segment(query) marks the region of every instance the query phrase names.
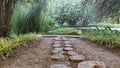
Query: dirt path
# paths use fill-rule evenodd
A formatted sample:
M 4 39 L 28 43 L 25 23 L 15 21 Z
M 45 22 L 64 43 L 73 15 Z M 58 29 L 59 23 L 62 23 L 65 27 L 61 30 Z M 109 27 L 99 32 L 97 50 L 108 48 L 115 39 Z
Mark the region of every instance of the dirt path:
M 50 45 L 52 40 L 50 39 L 52 38 L 43 38 L 42 40 L 36 41 L 29 46 L 25 47 L 21 47 L 16 50 L 15 51 L 15 55 L 10 57 L 5 61 L 6 60 L 2 60 L 2 62 L 0 62 L 0 68 L 49 68 L 50 66 L 49 67 L 50 63 L 50 57 L 51 47 L 50 49 L 51 45 Z
M 5 60 L 1 59 L 0 60 L 0 68 L 50 68 L 50 65 L 56 63 L 60 63 L 58 62 L 53 62 L 50 57 L 51 57 L 51 53 L 52 49 L 51 45 L 53 44 L 51 44 L 53 41 L 53 37 L 46 37 L 42 39 L 34 42 L 32 43 L 28 46 L 27 47 L 23 46 L 18 48 L 14 50 L 13 55 L 12 55 Z M 119 53 L 115 53 L 111 51 L 107 50 L 103 47 L 97 46 L 97 45 L 83 40 L 79 38 L 69 38 L 73 45 L 79 53 L 82 53 L 86 58 L 86 60 L 95 60 L 104 61 L 105 63 L 108 67 L 109 68 L 120 68 L 120 58 Z
M 80 51 L 78 52 L 84 54 L 84 56 L 85 56 L 87 60 L 94 60 L 103 61 L 107 66 L 107 68 L 120 68 L 120 55 L 119 57 L 120 53 L 119 55 L 120 51 L 119 49 L 119 52 L 116 52 L 112 50 L 106 49 L 105 47 L 92 43 L 79 38 L 80 39 L 72 38 L 71 40 L 73 44 L 77 51 Z

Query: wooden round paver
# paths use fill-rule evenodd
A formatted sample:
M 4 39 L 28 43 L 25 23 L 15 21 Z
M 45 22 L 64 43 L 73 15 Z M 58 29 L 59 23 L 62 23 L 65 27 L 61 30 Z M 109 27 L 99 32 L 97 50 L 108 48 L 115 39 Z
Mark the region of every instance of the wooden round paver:
M 64 49 L 61 47 L 59 48 L 55 48 L 52 50 L 59 50 L 60 51 Z
M 60 41 L 55 41 L 52 43 L 56 44 L 60 44 L 62 42 Z
M 106 68 L 105 64 L 103 62 L 97 61 L 86 61 L 82 62 L 78 64 L 78 68 Z
M 56 60 L 64 60 L 65 58 L 65 56 L 61 54 L 55 54 L 51 56 L 51 59 Z
M 61 36 L 58 36 L 56 37 L 55 38 L 56 41 L 61 41 L 61 39 L 62 41 Z
M 64 41 L 68 41 L 68 39 L 64 37 L 62 37 L 63 42 Z
M 56 48 L 61 47 L 61 44 L 54 44 L 53 47 Z
M 66 53 L 70 56 L 78 55 L 78 52 L 74 51 L 69 51 Z
M 52 50 L 52 54 L 55 54 L 60 52 L 60 50 Z
M 74 45 L 69 44 L 65 44 L 64 47 L 72 47 Z
M 72 68 L 63 64 L 53 64 L 53 66 L 52 64 L 50 68 Z
M 52 54 L 59 54 L 57 53 L 65 55 L 68 53 L 66 51 L 60 50 L 52 50 Z
M 64 50 L 67 51 L 72 51 L 75 50 L 71 47 L 65 47 Z
M 82 55 L 73 55 L 75 56 L 70 56 L 70 60 L 74 62 L 79 62 L 85 60 L 85 57 Z
M 64 41 L 64 44 L 71 44 L 71 42 L 69 41 Z

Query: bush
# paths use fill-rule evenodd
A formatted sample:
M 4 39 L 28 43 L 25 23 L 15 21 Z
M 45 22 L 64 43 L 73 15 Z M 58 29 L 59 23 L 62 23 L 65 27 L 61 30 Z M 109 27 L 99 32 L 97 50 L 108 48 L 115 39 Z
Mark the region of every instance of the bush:
M 79 35 L 81 33 L 76 30 L 69 28 L 60 28 L 49 32 L 48 34 L 52 34 L 65 35 Z

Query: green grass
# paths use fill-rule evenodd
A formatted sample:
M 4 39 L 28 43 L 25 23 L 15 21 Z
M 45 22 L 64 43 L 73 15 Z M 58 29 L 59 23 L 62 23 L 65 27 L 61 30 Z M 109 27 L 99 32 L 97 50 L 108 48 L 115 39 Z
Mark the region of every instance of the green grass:
M 11 22 L 11 29 L 10 34 L 16 34 L 16 35 L 28 33 L 40 33 L 48 30 L 50 28 L 48 28 L 50 23 L 52 20 L 50 18 L 48 19 L 45 18 L 45 12 L 43 11 L 44 5 L 43 5 L 41 1 L 41 3 L 37 2 L 33 3 L 35 4 L 30 4 L 29 2 L 25 3 L 21 3 L 21 1 L 17 1 L 17 3 L 16 3 L 14 11 Z
M 111 30 L 108 26 L 105 30 L 101 30 L 98 28 L 95 30 L 89 30 L 85 33 L 83 37 L 89 40 L 96 42 L 100 44 L 105 45 L 110 48 L 115 48 L 120 47 L 120 32 L 115 30 Z
M 78 31 L 74 29 L 68 28 L 58 28 L 58 29 L 51 31 L 48 32 L 48 34 L 57 35 L 78 35 L 82 34 L 81 31 Z
M 21 32 L 21 28 L 22 30 L 25 26 L 24 21 L 25 23 L 26 17 L 30 11 L 30 10 L 32 7 L 33 6 L 29 3 L 24 3 L 17 1 L 17 3 L 15 5 L 14 11 L 12 16 L 11 23 L 11 29 L 10 33 L 13 34 L 18 34 Z
M 0 55 L 2 55 L 6 53 L 14 48 L 16 48 L 22 44 L 26 43 L 30 41 L 39 39 L 39 38 L 42 36 L 38 35 L 31 33 L 32 34 L 19 35 L 20 36 L 13 35 L 9 38 L 0 38 Z
M 94 26 L 105 27 L 110 26 L 108 27 L 115 28 L 119 28 L 120 26 L 120 24 L 116 24 L 106 23 L 96 23 L 98 24 L 94 23 L 90 23 L 92 24 L 89 24 L 89 26 Z

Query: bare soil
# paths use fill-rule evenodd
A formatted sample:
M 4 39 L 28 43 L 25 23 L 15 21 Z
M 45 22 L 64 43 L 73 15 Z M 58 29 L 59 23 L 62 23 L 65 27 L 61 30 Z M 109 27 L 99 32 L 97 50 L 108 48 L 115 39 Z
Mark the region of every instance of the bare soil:
M 55 61 L 51 60 L 51 56 L 52 46 L 53 38 L 55 37 L 43 37 L 41 40 L 33 41 L 30 45 L 26 46 L 21 46 L 13 50 L 12 51 L 10 56 L 5 59 L 1 58 L 0 59 L 0 68 L 50 68 L 51 63 L 52 64 L 61 63 L 61 61 Z M 75 48 L 79 53 L 84 55 L 86 58 L 86 60 L 102 61 L 106 64 L 107 68 L 120 68 L 120 50 L 116 50 L 108 49 L 103 46 L 87 41 L 80 38 L 69 38 L 69 39 Z M 71 67 L 75 68 L 78 67 L 74 65 Z

